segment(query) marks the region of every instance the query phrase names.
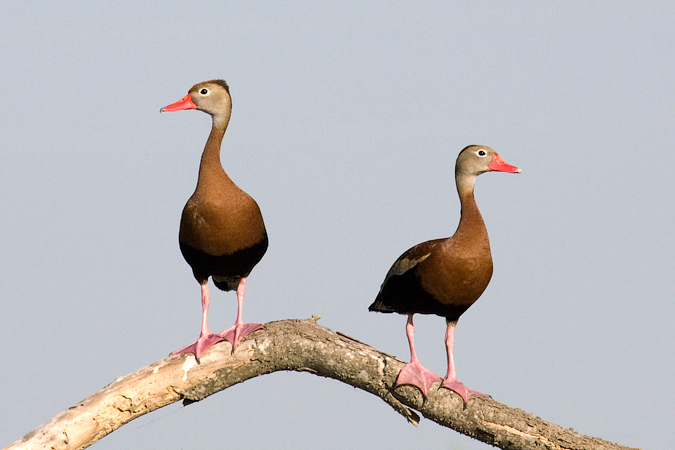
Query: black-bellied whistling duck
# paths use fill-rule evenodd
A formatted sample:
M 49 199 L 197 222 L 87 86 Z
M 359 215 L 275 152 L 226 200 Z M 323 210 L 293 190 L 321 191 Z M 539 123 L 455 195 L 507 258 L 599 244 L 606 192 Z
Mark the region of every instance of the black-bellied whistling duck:
M 182 254 L 192 269 L 194 276 L 201 286 L 202 318 L 201 334 L 197 340 L 172 354 L 193 353 L 198 360 L 205 350 L 219 341 L 226 340 L 231 343 L 233 353 L 243 336 L 264 327 L 260 324 L 243 324 L 242 313 L 246 278 L 254 267 L 262 258 L 268 247 L 268 239 L 262 215 L 256 202 L 230 179 L 221 165 L 220 152 L 221 143 L 231 115 L 231 99 L 228 85 L 222 80 L 213 80 L 197 84 L 191 88 L 186 96 L 177 102 L 162 108 L 161 112 L 197 109 L 212 115 L 212 128 L 201 158 L 197 187 L 183 209 L 180 225 L 179 242 Z M 208 326 L 208 311 L 210 299 L 208 285 L 209 276 L 218 288 L 225 291 L 236 290 L 238 305 L 237 319 L 234 326 L 217 334 L 212 333 Z
M 456 377 L 453 354 L 454 330 L 459 318 L 480 296 L 486 288 L 492 276 L 493 267 L 487 231 L 474 197 L 474 185 L 476 177 L 484 172 L 493 171 L 520 173 L 521 170 L 504 162 L 493 149 L 485 146 L 471 145 L 462 150 L 457 158 L 455 170 L 456 183 L 461 205 L 461 216 L 458 228 L 452 237 L 427 241 L 412 247 L 397 259 L 387 274 L 376 299 L 368 310 L 377 312 L 406 314 L 408 318 L 406 328 L 412 360 L 399 372 L 396 385 L 407 384 L 417 386 L 426 397 L 431 384 L 442 379 L 419 363 L 414 346 L 413 314 L 435 314 L 446 318 L 447 328 L 445 339 L 449 369 L 441 385 L 459 394 L 466 403 L 471 395 L 486 395 L 466 388 Z

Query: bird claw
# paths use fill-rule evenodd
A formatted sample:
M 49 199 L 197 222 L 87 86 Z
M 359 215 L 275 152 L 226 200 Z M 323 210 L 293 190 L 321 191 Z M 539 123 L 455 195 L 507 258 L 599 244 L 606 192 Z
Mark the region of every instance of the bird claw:
M 219 335 L 221 338 L 229 342 L 232 346 L 232 354 L 234 351 L 239 344 L 242 338 L 249 334 L 253 332 L 264 328 L 263 324 L 252 323 L 247 324 L 236 324 L 232 327 L 223 331 Z
M 441 387 L 446 388 L 456 393 L 461 396 L 465 405 L 468 401 L 470 397 L 474 395 L 491 398 L 489 395 L 478 392 L 467 388 L 463 383 L 456 380 L 445 379 L 441 385 Z
M 202 354 L 210 347 L 225 339 L 218 334 L 205 334 L 207 335 L 202 335 L 196 340 L 190 344 L 178 350 L 171 353 L 171 356 L 186 353 L 193 353 L 198 363 Z
M 432 384 L 438 381 L 441 381 L 441 377 L 435 374 L 431 371 L 425 368 L 417 361 L 406 364 L 400 372 L 397 378 L 396 385 L 411 385 L 419 388 L 425 397 L 426 397 Z

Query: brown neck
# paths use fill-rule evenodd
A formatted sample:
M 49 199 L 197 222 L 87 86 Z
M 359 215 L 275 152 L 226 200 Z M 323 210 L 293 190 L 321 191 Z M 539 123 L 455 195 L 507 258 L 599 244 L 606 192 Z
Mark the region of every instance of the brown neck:
M 200 164 L 197 191 L 210 185 L 218 183 L 232 183 L 222 167 L 220 156 L 221 145 L 226 128 L 226 126 L 217 126 L 215 120 L 202 155 Z
M 473 241 L 482 245 L 487 244 L 489 252 L 489 244 L 487 232 L 485 225 L 475 200 L 474 191 L 475 176 L 457 176 L 457 188 L 460 199 L 461 207 L 461 214 L 460 221 L 454 236 Z

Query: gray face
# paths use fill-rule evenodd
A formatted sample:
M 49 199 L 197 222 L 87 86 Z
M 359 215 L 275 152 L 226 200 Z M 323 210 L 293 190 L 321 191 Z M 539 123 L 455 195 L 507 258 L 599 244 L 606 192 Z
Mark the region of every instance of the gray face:
M 198 109 L 212 115 L 216 124 L 226 124 L 229 119 L 231 111 L 231 97 L 225 83 L 219 81 L 209 81 L 200 83 L 192 87 L 189 92 L 193 102 L 197 105 Z
M 462 150 L 458 156 L 456 164 L 456 175 L 476 176 L 489 170 L 488 167 L 493 162 L 496 152 L 492 149 L 490 147 L 478 145 L 471 145 Z

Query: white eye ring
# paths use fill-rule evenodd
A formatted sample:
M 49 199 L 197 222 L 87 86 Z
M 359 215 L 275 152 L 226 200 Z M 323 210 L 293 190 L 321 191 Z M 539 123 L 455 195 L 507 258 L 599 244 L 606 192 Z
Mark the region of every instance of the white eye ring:
M 483 149 L 481 149 L 476 152 L 476 153 L 478 156 L 483 157 L 487 156 L 487 152 Z
M 209 94 L 209 90 L 206 88 L 202 88 L 203 89 L 200 89 L 199 93 L 201 94 L 199 95 L 205 96 Z

